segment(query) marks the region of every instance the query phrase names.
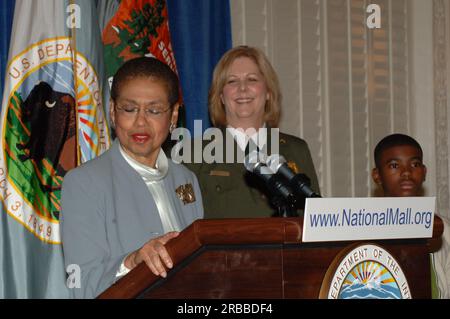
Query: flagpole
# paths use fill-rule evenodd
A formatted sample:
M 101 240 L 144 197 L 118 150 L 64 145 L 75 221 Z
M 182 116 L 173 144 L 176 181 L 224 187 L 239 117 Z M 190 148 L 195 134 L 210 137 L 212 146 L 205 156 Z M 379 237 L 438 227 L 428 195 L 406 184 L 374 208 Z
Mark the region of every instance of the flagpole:
M 74 87 L 75 95 L 74 93 L 75 107 L 75 112 L 76 120 L 75 118 L 76 134 L 76 145 L 77 167 L 81 164 L 80 146 L 79 139 L 79 133 L 78 135 L 79 129 L 78 104 L 77 95 L 78 91 L 77 68 L 77 58 L 76 35 L 76 24 L 71 21 L 70 34 L 70 41 L 72 49 L 72 65 L 74 77 Z M 74 0 L 69 0 L 71 7 L 75 4 Z

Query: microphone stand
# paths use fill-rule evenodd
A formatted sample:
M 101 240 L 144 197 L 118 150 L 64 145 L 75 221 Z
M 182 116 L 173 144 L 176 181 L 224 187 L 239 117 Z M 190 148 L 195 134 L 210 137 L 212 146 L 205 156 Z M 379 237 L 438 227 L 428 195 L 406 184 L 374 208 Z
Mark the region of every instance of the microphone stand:
M 296 210 L 294 205 L 282 197 L 278 195 L 274 195 L 271 199 L 271 203 L 277 208 L 278 216 L 281 217 L 298 217 Z
M 274 171 L 264 163 L 266 160 L 261 161 L 261 153 L 255 150 L 253 150 L 246 155 L 244 163 L 247 170 L 251 173 L 256 175 L 264 181 L 268 189 L 272 195 L 270 201 L 277 209 L 279 216 L 290 217 L 298 216 L 297 211 L 296 213 L 297 200 L 296 196 L 290 186 L 285 183 L 284 178 L 277 175 L 276 170 Z M 296 182 L 295 186 L 297 186 Z

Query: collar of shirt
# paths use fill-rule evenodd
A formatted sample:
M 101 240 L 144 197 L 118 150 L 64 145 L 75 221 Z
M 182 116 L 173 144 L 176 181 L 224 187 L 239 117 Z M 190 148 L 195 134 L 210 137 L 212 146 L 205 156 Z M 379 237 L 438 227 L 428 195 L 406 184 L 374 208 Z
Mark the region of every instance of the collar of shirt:
M 146 183 L 156 181 L 162 180 L 167 174 L 168 170 L 168 160 L 163 150 L 161 148 L 155 165 L 156 168 L 153 168 L 146 165 L 140 163 L 127 154 L 123 149 L 119 143 L 119 149 L 121 154 L 131 167 L 139 173 Z
M 170 191 L 167 190 L 163 180 L 166 176 L 168 172 L 168 160 L 163 150 L 161 148 L 154 168 L 144 165 L 131 158 L 123 149 L 119 143 L 119 151 L 132 168 L 136 170 L 143 179 L 156 205 L 163 229 L 165 233 L 172 231 L 181 231 L 181 223 L 175 211 L 175 206 L 173 202 L 173 197 L 169 195 Z
M 247 133 L 254 133 L 251 136 L 247 135 L 243 129 L 237 129 L 230 126 L 227 127 L 227 131 L 231 134 L 241 150 L 245 151 L 247 145 L 249 140 L 252 139 L 255 144 L 257 145 L 260 150 L 264 149 L 267 142 L 267 128 L 265 123 L 264 126 L 257 131 L 253 130 L 253 132 L 249 129 Z

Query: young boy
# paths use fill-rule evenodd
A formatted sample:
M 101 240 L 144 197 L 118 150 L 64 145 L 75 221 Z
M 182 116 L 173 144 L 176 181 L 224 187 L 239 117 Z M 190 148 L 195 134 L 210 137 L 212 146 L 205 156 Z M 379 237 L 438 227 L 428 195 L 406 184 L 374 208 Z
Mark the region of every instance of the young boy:
M 416 140 L 409 136 L 402 134 L 392 134 L 382 139 L 377 145 L 374 151 L 375 167 L 372 171 L 373 181 L 381 187 L 386 197 L 423 196 L 423 190 L 422 185 L 426 177 L 426 167 L 423 163 L 423 155 L 422 148 Z M 450 298 L 450 259 L 448 256 L 450 249 L 450 236 L 449 221 L 445 217 L 441 217 L 444 224 L 444 233 L 442 239 L 442 246 L 438 251 L 431 255 L 432 273 L 432 292 L 433 298 Z
M 423 155 L 421 147 L 416 140 L 406 135 L 400 134 L 392 134 L 382 139 L 377 145 L 374 152 L 375 163 L 376 167 L 372 171 L 373 180 L 380 186 L 384 192 L 384 196 L 389 197 L 419 196 L 423 195 L 422 185 L 425 180 L 426 174 L 426 168 L 422 161 Z

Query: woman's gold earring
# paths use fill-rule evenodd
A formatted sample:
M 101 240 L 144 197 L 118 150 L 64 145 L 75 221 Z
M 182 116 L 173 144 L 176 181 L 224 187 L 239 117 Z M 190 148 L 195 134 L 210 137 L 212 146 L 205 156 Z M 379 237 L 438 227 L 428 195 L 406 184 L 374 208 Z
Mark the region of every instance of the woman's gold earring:
M 172 123 L 171 123 L 169 129 L 169 131 L 171 134 L 176 127 L 176 124 Z

